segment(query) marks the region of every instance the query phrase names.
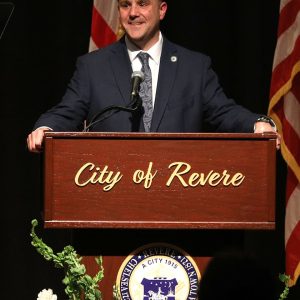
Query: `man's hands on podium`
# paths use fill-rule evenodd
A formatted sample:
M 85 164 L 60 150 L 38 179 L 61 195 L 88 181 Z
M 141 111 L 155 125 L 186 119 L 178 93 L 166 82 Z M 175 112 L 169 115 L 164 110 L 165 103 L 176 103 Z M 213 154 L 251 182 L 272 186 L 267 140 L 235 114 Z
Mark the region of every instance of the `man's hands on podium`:
M 38 153 L 42 152 L 43 148 L 43 144 L 44 136 L 46 131 L 52 131 L 52 129 L 48 127 L 39 127 L 28 135 L 27 140 L 27 145 L 30 152 Z M 276 147 L 279 151 L 280 147 L 281 141 L 281 136 L 271 124 L 264 122 L 256 122 L 255 124 L 254 133 L 275 132 L 277 136 L 276 143 Z
M 270 124 L 265 122 L 256 122 L 255 125 L 254 129 L 254 133 L 274 132 L 275 132 L 277 136 L 276 143 L 276 147 L 278 151 L 280 149 L 281 141 L 281 137 L 279 133 L 277 131 L 275 127 Z
M 27 146 L 30 152 L 38 153 L 42 152 L 43 148 L 43 144 L 44 136 L 46 131 L 52 131 L 52 129 L 48 127 L 39 127 L 28 135 L 27 140 Z

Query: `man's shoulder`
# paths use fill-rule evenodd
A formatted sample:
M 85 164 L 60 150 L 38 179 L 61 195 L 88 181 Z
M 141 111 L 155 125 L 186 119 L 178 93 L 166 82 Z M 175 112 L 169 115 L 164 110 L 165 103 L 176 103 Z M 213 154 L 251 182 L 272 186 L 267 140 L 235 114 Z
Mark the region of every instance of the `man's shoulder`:
M 173 42 L 165 38 L 164 40 L 165 46 L 168 50 L 169 51 L 173 52 L 177 52 L 178 55 L 185 59 L 189 60 L 193 60 L 210 61 L 210 57 L 204 53 L 196 50 L 191 49 Z
M 80 60 L 98 60 L 102 58 L 103 59 L 108 59 L 106 58 L 116 52 L 121 51 L 124 49 L 125 49 L 123 44 L 121 41 L 117 41 L 105 47 L 97 49 L 87 53 L 80 56 L 79 57 Z

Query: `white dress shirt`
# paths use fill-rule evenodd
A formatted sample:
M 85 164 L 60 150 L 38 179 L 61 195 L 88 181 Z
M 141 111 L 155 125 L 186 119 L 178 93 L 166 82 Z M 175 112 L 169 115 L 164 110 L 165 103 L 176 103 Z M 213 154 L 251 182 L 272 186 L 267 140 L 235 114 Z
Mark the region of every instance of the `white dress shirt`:
M 153 108 L 154 106 L 156 93 L 158 78 L 160 61 L 162 50 L 163 38 L 161 33 L 160 32 L 158 42 L 153 45 L 149 50 L 142 52 L 145 52 L 149 54 L 149 65 L 151 70 L 152 78 L 152 94 Z M 133 71 L 140 71 L 142 67 L 140 60 L 137 56 L 141 50 L 132 43 L 129 41 L 127 37 L 125 37 L 125 40 L 127 48 Z

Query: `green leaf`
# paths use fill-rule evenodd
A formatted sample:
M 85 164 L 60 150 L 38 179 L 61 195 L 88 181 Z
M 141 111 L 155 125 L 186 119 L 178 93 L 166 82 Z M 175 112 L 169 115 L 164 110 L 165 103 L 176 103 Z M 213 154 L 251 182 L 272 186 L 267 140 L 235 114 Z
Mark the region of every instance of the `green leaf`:
M 287 299 L 289 292 L 289 284 L 290 276 L 289 276 L 285 274 L 279 274 L 279 278 L 281 282 L 282 281 L 285 285 L 285 287 L 283 291 L 280 295 L 279 300 Z
M 84 300 L 101 300 L 102 298 L 98 283 L 104 278 L 104 271 L 102 263 L 102 256 L 95 259 L 100 269 L 93 279 L 90 275 L 86 274 L 86 268 L 84 264 L 81 264 L 82 257 L 79 256 L 71 245 L 67 245 L 62 252 L 55 254 L 52 249 L 41 240 L 35 233 L 35 228 L 39 222 L 35 219 L 31 221 L 32 227 L 30 235 L 32 238 L 31 244 L 36 248 L 37 252 L 41 254 L 46 260 L 50 261 L 52 260 L 56 268 L 61 268 L 65 271 L 65 276 L 62 281 L 65 286 L 65 292 L 69 299 L 70 300 L 81 300 L 81 295 L 84 295 Z

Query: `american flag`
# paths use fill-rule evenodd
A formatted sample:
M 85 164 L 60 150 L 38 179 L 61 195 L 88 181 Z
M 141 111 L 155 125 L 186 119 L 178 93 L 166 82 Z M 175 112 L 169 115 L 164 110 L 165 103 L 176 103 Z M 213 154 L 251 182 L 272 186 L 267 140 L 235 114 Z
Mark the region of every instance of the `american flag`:
M 279 19 L 277 44 L 274 57 L 272 77 L 270 93 L 269 114 L 277 123 L 279 132 L 282 137 L 281 152 L 287 166 L 286 201 L 285 230 L 286 270 L 286 274 L 291 276 L 291 280 L 290 285 L 295 285 L 300 273 L 300 0 L 281 0 Z
M 118 1 L 114 0 L 94 0 L 93 5 L 92 18 L 91 33 L 89 51 L 92 51 L 101 48 L 110 44 L 117 40 L 122 34 L 122 30 L 119 24 L 118 9 Z

